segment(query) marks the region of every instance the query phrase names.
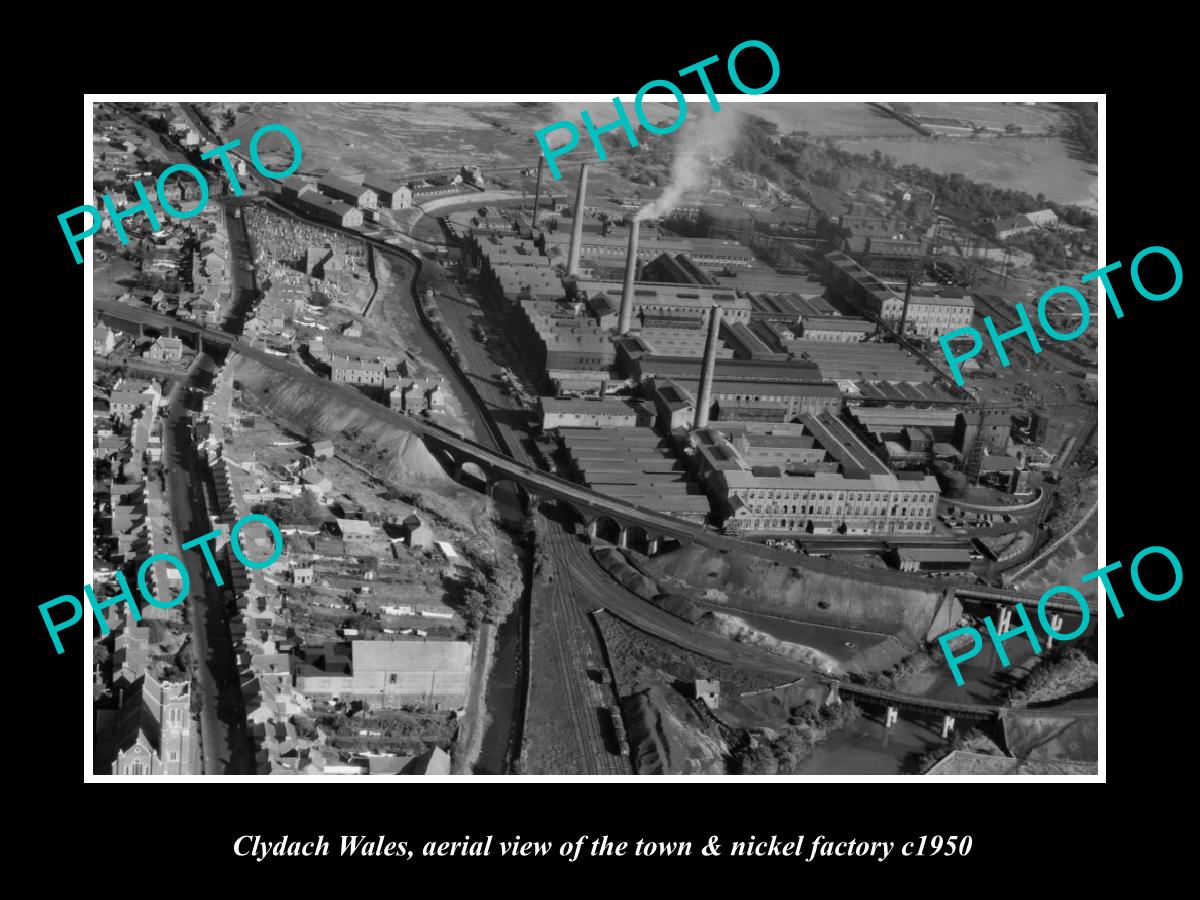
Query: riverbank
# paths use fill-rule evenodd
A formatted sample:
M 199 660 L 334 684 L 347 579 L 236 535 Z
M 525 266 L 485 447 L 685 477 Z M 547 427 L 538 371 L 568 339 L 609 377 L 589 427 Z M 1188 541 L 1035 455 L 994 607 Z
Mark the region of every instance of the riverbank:
M 469 683 L 468 698 L 463 714 L 463 724 L 457 741 L 452 774 L 459 775 L 470 774 L 480 754 L 484 737 L 492 721 L 485 702 L 488 684 L 495 659 L 495 626 L 486 623 L 479 626 L 473 641 L 472 675 Z

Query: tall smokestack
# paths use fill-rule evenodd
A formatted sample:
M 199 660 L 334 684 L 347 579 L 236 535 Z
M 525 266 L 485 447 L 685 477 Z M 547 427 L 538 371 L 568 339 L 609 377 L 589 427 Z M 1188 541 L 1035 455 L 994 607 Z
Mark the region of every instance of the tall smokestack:
M 911 272 L 907 280 L 903 303 L 902 314 L 899 326 L 899 334 L 902 339 L 905 334 L 906 321 L 908 312 L 911 294 L 913 278 Z
M 720 306 L 714 304 L 710 311 L 709 325 L 707 334 L 694 423 L 694 428 L 698 429 L 707 426 L 711 401 L 712 388 L 718 345 L 718 336 L 722 313 Z
M 572 226 L 572 231 L 568 261 L 568 275 L 577 275 L 579 264 L 587 180 L 587 163 L 582 163 L 580 169 L 580 177 Z
M 543 156 L 539 155 L 535 191 L 535 196 L 533 210 L 532 223 L 531 227 L 536 230 L 539 210 L 540 194 L 542 184 Z
M 637 261 L 640 222 L 635 218 L 630 225 L 626 264 L 625 267 L 618 326 L 617 330 L 619 334 L 626 334 L 630 330 L 632 317 L 633 288 L 635 277 Z

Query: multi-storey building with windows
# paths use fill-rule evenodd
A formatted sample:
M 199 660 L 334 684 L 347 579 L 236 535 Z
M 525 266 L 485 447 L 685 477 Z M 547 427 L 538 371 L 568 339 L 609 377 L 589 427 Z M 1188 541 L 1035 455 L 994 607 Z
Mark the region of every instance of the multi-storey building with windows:
M 771 533 L 924 534 L 932 531 L 938 493 L 937 479 L 922 473 L 892 473 L 844 423 L 828 414 L 801 416 L 801 424 L 787 425 L 748 422 L 726 429 L 711 426 L 693 431 L 690 442 L 695 451 L 701 479 L 727 528 L 740 532 L 766 534 Z

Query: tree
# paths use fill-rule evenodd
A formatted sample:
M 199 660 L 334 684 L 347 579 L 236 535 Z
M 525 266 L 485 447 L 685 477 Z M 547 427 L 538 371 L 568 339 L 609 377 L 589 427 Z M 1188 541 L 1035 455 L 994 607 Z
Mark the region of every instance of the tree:
M 469 630 L 474 631 L 488 619 L 489 606 L 487 595 L 474 587 L 470 587 L 465 593 L 463 599 L 463 617 Z

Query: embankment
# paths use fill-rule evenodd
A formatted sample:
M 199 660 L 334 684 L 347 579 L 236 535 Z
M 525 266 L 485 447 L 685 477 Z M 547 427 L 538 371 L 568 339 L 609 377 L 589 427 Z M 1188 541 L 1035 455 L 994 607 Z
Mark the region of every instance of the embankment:
M 235 353 L 230 358 L 231 372 L 252 405 L 294 433 L 312 440 L 333 439 L 338 447 L 372 475 L 400 487 L 413 497 L 413 502 L 451 524 L 467 530 L 491 528 L 482 524 L 490 519 L 486 497 L 454 482 L 417 436 L 371 413 L 372 401 L 363 396 L 362 402 L 348 402 L 343 394 L 321 384 L 293 377 Z
M 734 615 L 723 613 L 710 613 L 701 620 L 700 626 L 714 633 L 735 641 L 762 648 L 792 660 L 810 665 L 829 675 L 838 676 L 843 674 L 842 668 L 838 661 L 816 649 L 797 643 L 781 640 L 752 627 L 744 620 Z
M 696 597 L 713 588 L 728 598 L 729 604 L 747 611 L 777 615 L 807 623 L 893 634 L 912 647 L 926 635 L 942 594 L 938 588 L 901 587 L 875 582 L 869 569 L 853 576 L 824 573 L 748 555 L 735 556 L 695 545 L 646 561 L 644 567 L 655 574 L 662 588 L 683 593 L 685 584 Z

